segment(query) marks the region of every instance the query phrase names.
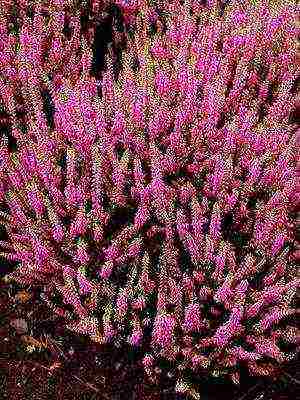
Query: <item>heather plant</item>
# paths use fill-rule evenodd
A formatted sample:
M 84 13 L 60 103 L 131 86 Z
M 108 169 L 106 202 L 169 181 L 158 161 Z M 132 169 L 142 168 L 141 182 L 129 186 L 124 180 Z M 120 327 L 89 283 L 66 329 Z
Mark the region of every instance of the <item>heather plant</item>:
M 100 77 L 93 74 L 92 26 L 90 33 L 82 33 L 79 14 L 71 15 L 56 1 L 49 9 L 50 21 L 43 15 L 41 2 L 37 2 L 33 19 L 23 13 L 18 36 L 9 31 L 6 19 L 1 20 L 1 103 L 3 119 L 7 119 L 8 135 L 1 138 L 0 186 L 1 220 L 6 228 L 7 240 L 1 242 L 1 257 L 16 263 L 8 277 L 18 282 L 43 287 L 42 297 L 54 311 L 65 318 L 68 329 L 102 343 L 128 344 L 143 352 L 142 365 L 154 383 L 162 370 L 158 368 L 160 360 L 167 360 L 178 376 L 185 370 L 204 371 L 215 376 L 226 375 L 238 384 L 240 366 L 246 366 L 253 375 L 272 375 L 273 365 L 291 360 L 299 351 L 299 333 L 293 321 L 298 311 L 296 301 L 298 287 L 295 210 L 299 202 L 297 164 L 299 131 L 291 115 L 298 102 L 297 25 L 293 3 L 273 9 L 267 1 L 253 2 L 184 1 L 144 2 L 116 2 L 125 15 L 127 47 L 123 50 L 121 70 L 116 78 L 112 46 L 105 57 L 105 69 Z M 67 16 L 70 20 L 72 36 L 67 40 L 63 28 Z M 97 14 L 106 9 L 104 3 L 93 2 Z M 51 118 L 46 118 L 45 111 L 51 104 Z M 179 379 L 176 390 L 185 391 Z M 25 109 L 21 121 L 20 108 Z

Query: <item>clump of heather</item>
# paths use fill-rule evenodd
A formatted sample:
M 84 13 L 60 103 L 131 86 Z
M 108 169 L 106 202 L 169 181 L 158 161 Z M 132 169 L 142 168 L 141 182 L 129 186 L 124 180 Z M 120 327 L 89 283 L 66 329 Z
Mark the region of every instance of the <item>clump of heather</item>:
M 0 78 L 2 107 L 9 117 L 11 133 L 17 144 L 13 152 L 4 136 L 1 140 L 0 185 L 1 219 L 7 230 L 7 240 L 0 243 L 2 257 L 18 264 L 8 276 L 20 283 L 43 287 L 43 298 L 55 312 L 64 317 L 68 328 L 102 343 L 128 344 L 144 353 L 142 362 L 149 377 L 155 381 L 160 360 L 167 360 L 178 373 L 187 369 L 228 376 L 238 384 L 240 367 L 246 365 L 252 375 L 272 374 L 272 364 L 263 362 L 283 363 L 296 356 L 299 349 L 298 331 L 292 323 L 297 311 L 296 296 L 299 280 L 297 276 L 295 242 L 295 210 L 299 201 L 297 173 L 298 135 L 292 111 L 297 107 L 297 34 L 294 6 L 268 8 L 269 1 L 245 2 L 189 1 L 145 2 L 118 2 L 128 24 L 127 45 L 122 55 L 122 66 L 116 78 L 111 49 L 106 57 L 106 69 L 100 79 L 93 77 L 93 50 L 88 38 L 80 34 L 79 15 L 71 18 L 74 28 L 70 39 L 64 43 L 63 35 L 65 11 L 54 13 L 48 25 L 39 12 L 32 20 L 25 15 L 18 39 L 1 23 L 3 74 Z M 43 89 L 55 112 L 51 124 L 45 116 Z M 48 29 L 56 36 L 44 56 L 42 43 Z M 18 102 L 21 97 L 26 111 L 23 126 L 19 120 Z

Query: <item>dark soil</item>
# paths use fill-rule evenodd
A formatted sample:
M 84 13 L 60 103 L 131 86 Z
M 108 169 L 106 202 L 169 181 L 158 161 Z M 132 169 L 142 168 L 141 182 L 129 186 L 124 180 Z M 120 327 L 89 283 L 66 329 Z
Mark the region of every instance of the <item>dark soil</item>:
M 53 316 L 41 299 L 39 291 L 1 282 L 0 298 L 0 399 L 14 400 L 73 399 L 103 399 L 154 400 L 158 399 L 169 400 L 193 398 L 175 393 L 173 379 L 162 379 L 158 386 L 153 385 L 147 381 L 134 353 L 128 348 L 118 348 L 93 342 L 88 337 L 78 337 L 66 330 L 62 319 Z M 281 400 L 294 399 L 299 385 L 299 363 L 295 361 L 276 372 L 276 377 L 272 379 L 250 377 L 242 371 L 240 388 L 216 378 L 187 376 L 189 381 L 199 388 L 201 399 L 210 400 L 217 399 L 248 400 Z

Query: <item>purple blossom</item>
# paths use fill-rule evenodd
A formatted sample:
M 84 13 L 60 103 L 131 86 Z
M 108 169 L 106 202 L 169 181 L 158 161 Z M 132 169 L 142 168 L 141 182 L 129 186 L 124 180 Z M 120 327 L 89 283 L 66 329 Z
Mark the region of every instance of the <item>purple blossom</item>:
M 194 331 L 198 331 L 203 327 L 203 323 L 199 306 L 198 304 L 190 304 L 190 305 L 186 307 L 185 313 L 185 317 L 183 327 L 187 332 Z
M 230 375 L 234 383 L 239 381 L 238 363 L 243 360 L 252 373 L 264 373 L 255 361 L 268 357 L 282 363 L 287 357 L 280 347 L 279 339 L 286 331 L 279 332 L 278 325 L 297 312 L 292 301 L 300 282 L 293 279 L 298 253 L 292 249 L 295 228 L 292 216 L 299 197 L 297 193 L 297 132 L 292 112 L 297 105 L 295 81 L 299 74 L 294 37 L 298 34 L 293 22 L 294 7 L 288 5 L 278 6 L 275 16 L 266 3 L 226 6 L 221 17 L 217 0 L 209 1 L 205 7 L 200 1 L 183 2 L 177 1 L 160 3 L 166 22 L 164 27 L 155 7 L 144 1 L 117 1 L 128 26 L 135 29 L 134 37 L 128 37 L 119 78 L 115 79 L 112 51 L 105 56 L 106 70 L 93 74 L 91 33 L 81 32 L 80 15 L 71 15 L 63 1 L 57 0 L 58 13 L 49 10 L 50 20 L 46 21 L 40 5 L 36 5 L 32 22 L 21 12 L 19 37 L 10 34 L 5 20 L 0 23 L 0 60 L 3 65 L 0 80 L 1 113 L 0 126 L 10 130 L 17 141 L 17 150 L 11 150 L 7 139 L 0 142 L 0 205 L 9 210 L 0 212 L 0 222 L 5 225 L 10 241 L 0 241 L 0 257 L 19 263 L 9 274 L 10 278 L 25 284 L 43 285 L 48 294 L 59 292 L 63 299 L 61 307 L 55 309 L 48 295 L 44 299 L 53 311 L 68 318 L 63 305 L 72 304 L 77 321 L 67 324 L 68 328 L 80 334 L 96 337 L 103 334 L 103 342 L 124 340 L 148 353 L 143 360 L 146 372 L 153 377 L 155 364 L 159 357 L 174 361 L 177 368 L 206 368 L 212 363 L 223 372 L 229 367 L 236 369 Z M 47 87 L 54 104 L 53 126 L 49 126 L 43 110 L 41 90 Z M 255 348 L 252 352 L 232 342 L 242 337 Z M 66 15 L 70 20 L 71 38 L 66 41 L 63 30 Z M 93 1 L 94 15 L 102 12 L 107 2 Z M 158 32 L 152 36 L 147 33 L 149 21 L 155 22 Z M 151 346 L 142 340 L 146 326 L 151 332 Z M 99 302 L 102 315 L 96 318 L 90 314 Z M 82 303 L 82 295 L 93 296 L 92 306 Z M 4 15 L 11 15 L 11 7 L 7 1 Z M 133 59 L 138 59 L 138 71 L 131 67 Z M 21 107 L 26 111 L 23 122 L 19 117 Z M 207 348 L 211 350 L 207 356 L 200 353 Z M 201 330 L 202 337 L 191 336 Z M 93 33 L 97 24 L 91 21 Z M 178 363 L 179 353 L 184 360 Z M 22 10 L 28 6 L 23 0 Z
M 164 348 L 171 346 L 174 339 L 174 329 L 176 325 L 176 321 L 174 317 L 174 316 L 166 314 L 158 314 L 155 319 L 153 331 L 153 344 L 154 344 L 158 345 Z

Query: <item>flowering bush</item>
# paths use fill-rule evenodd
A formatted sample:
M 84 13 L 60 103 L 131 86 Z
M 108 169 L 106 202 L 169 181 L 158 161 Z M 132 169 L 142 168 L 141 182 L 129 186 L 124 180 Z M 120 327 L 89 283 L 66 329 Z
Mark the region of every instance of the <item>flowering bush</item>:
M 296 275 L 295 224 L 293 213 L 299 201 L 296 170 L 299 134 L 290 113 L 297 105 L 296 79 L 298 75 L 295 12 L 293 5 L 278 8 L 276 13 L 263 1 L 255 4 L 236 1 L 220 7 L 217 1 L 192 1 L 146 2 L 118 2 L 124 13 L 127 26 L 127 46 L 122 55 L 122 68 L 116 80 L 111 50 L 106 57 L 106 68 L 100 80 L 92 76 L 93 54 L 90 33 L 82 33 L 79 12 L 72 16 L 59 0 L 51 2 L 47 14 L 38 1 L 32 18 L 25 13 L 26 1 L 22 1 L 20 31 L 17 36 L 9 30 L 7 20 L 1 20 L 1 107 L 9 128 L 8 138 L 1 137 L 0 183 L 1 219 L 7 230 L 7 240 L 0 243 L 2 257 L 18 264 L 8 277 L 20 283 L 42 286 L 44 299 L 54 311 L 65 318 L 69 329 L 98 341 L 120 344 L 125 341 L 146 351 L 143 363 L 146 372 L 155 380 L 157 360 L 166 358 L 178 369 L 206 370 L 215 375 L 226 374 L 238 383 L 240 366 L 246 364 L 252 374 L 271 374 L 273 369 L 262 364 L 267 358 L 281 363 L 294 357 L 299 349 L 298 332 L 290 320 L 297 311 L 295 299 L 299 281 Z M 52 105 L 54 116 L 45 119 L 46 101 Z M 93 1 L 95 14 L 106 8 L 104 3 Z M 72 36 L 67 40 L 65 24 L 69 18 Z M 294 344 L 293 351 L 285 351 L 286 342 Z M 15 149 L 8 145 L 15 138 Z

